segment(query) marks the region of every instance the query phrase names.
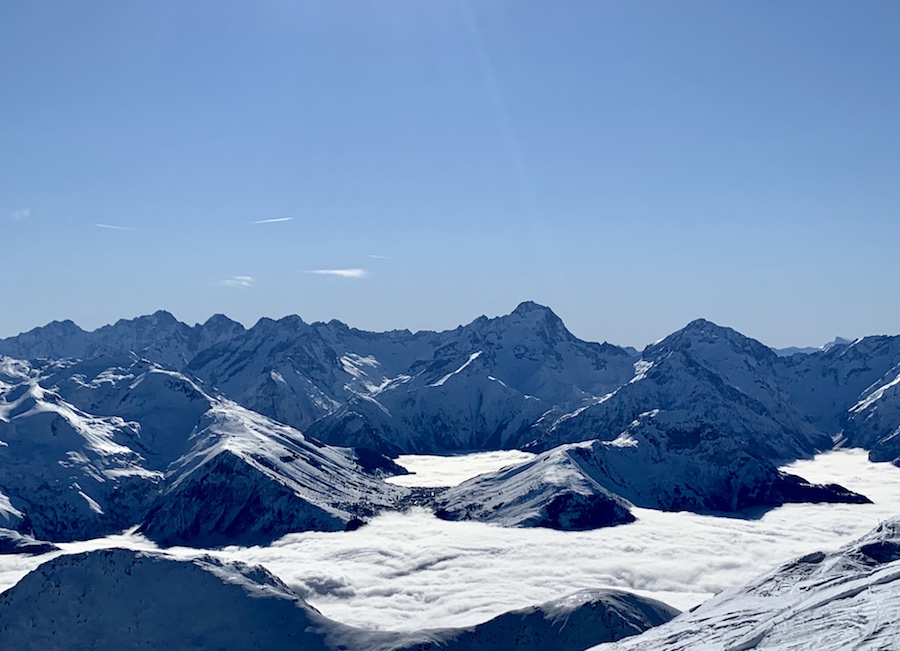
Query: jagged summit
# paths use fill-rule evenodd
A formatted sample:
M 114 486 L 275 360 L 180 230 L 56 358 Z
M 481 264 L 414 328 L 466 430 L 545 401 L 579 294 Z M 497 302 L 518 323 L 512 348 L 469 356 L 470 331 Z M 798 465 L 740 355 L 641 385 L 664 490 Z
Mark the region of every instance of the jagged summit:
M 520 303 L 513 311 L 511 315 L 523 316 L 538 313 L 549 315 L 556 316 L 552 309 L 548 307 L 530 300 L 527 300 Z

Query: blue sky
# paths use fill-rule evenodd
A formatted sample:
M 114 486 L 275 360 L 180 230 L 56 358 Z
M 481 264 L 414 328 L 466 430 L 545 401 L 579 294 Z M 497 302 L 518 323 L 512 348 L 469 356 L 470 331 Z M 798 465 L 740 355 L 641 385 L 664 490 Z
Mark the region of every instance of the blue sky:
M 247 324 L 295 312 L 308 321 L 336 318 L 365 329 L 441 329 L 510 311 L 523 299 L 548 304 L 579 337 L 641 347 L 702 316 L 774 345 L 816 345 L 835 337 L 900 332 L 895 263 L 900 235 L 900 5 L 895 2 L 565 2 L 447 0 L 195 2 L 5 2 L 0 8 L 0 239 L 4 282 L 0 337 L 68 317 L 87 328 L 165 308 L 191 324 L 220 311 Z

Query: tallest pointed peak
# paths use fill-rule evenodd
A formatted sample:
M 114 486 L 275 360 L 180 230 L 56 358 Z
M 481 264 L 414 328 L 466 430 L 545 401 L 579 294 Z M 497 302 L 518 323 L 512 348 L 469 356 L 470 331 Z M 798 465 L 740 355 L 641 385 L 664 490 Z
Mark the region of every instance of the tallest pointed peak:
M 555 313 L 548 307 L 544 306 L 532 301 L 522 301 L 515 309 L 511 315 L 524 316 L 537 314 L 550 315 L 556 317 Z

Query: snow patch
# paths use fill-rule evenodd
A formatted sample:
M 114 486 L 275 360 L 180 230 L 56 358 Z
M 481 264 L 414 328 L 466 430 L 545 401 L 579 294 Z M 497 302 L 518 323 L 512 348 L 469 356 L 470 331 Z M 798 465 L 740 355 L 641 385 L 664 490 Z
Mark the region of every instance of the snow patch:
M 476 359 L 482 354 L 481 350 L 470 355 L 468 359 L 464 364 L 454 371 L 446 375 L 436 382 L 428 386 L 435 387 L 443 386 L 451 377 L 460 373 L 464 370 Z

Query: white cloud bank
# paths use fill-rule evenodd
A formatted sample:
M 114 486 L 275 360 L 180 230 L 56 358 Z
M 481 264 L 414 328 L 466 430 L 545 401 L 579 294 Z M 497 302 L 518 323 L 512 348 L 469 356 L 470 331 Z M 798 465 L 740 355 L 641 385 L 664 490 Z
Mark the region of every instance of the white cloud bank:
M 346 278 L 365 278 L 368 274 L 368 270 L 361 268 L 346 268 L 344 269 L 325 269 L 307 270 L 306 273 L 318 275 L 339 277 Z
M 9 215 L 10 218 L 16 221 L 22 221 L 26 219 L 30 216 L 31 212 L 31 208 L 22 208 L 12 211 Z
M 870 464 L 862 450 L 839 450 L 790 466 L 790 470 L 816 482 L 835 481 L 872 498 L 873 505 L 790 505 L 771 511 L 757 521 L 635 509 L 636 523 L 588 532 L 564 532 L 541 529 L 515 529 L 470 522 L 443 522 L 424 510 L 383 514 L 357 531 L 330 533 L 312 532 L 287 535 L 269 547 L 229 548 L 211 553 L 221 557 L 263 565 L 299 592 L 328 617 L 364 627 L 399 630 L 472 625 L 504 612 L 564 596 L 583 588 L 618 587 L 653 596 L 685 610 L 728 586 L 739 584 L 795 556 L 822 549 L 834 549 L 876 526 L 880 520 L 900 512 L 900 469 L 888 464 Z M 0 592 L 51 556 L 28 557 L 0 555 Z M 112 536 L 104 539 L 60 545 L 68 552 L 115 546 L 146 548 L 154 545 L 135 536 Z M 421 479 L 426 482 L 446 473 L 432 459 L 416 466 Z M 169 550 L 178 555 L 197 555 L 202 552 L 182 548 Z M 472 463 L 480 470 L 488 460 L 483 458 Z
M 222 281 L 222 285 L 233 288 L 247 288 L 253 286 L 254 280 L 252 276 L 231 276 Z

